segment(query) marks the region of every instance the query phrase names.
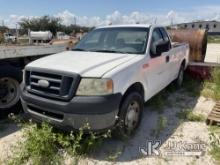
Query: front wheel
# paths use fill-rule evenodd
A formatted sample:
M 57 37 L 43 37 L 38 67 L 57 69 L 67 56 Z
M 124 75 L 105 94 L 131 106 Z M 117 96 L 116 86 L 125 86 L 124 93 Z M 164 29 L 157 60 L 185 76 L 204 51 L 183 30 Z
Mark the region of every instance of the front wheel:
M 143 98 L 142 97 L 139 93 L 135 92 L 131 92 L 133 93 L 128 94 L 123 101 L 120 108 L 118 125 L 117 126 L 117 132 L 121 135 L 126 136 L 130 136 L 138 127 L 141 121 L 144 104 Z

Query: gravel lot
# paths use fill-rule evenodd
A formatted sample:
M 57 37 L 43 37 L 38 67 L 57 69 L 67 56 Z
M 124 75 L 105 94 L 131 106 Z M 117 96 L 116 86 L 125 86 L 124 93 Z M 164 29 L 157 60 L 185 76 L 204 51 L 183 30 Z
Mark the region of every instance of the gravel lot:
M 101 147 L 93 153 L 85 157 L 82 157 L 79 161 L 79 165 L 90 165 L 97 164 L 95 165 L 112 164 L 133 164 L 137 165 L 150 164 L 148 165 L 157 164 L 176 164 L 183 165 L 187 164 L 191 165 L 215 165 L 214 161 L 208 153 L 210 146 L 208 126 L 206 126 L 205 122 L 196 122 L 182 121 L 175 115 L 179 112 L 186 109 L 191 109 L 194 113 L 203 115 L 206 117 L 216 103 L 213 100 L 202 97 L 194 96 L 186 90 L 182 89 L 169 95 L 160 112 L 156 107 L 146 103 L 142 121 L 140 127 L 134 136 L 127 140 L 122 141 L 111 138 L 105 141 Z M 21 140 L 22 130 L 13 123 L 12 123 L 7 120 L 0 120 L 0 164 L 6 164 L 5 162 L 12 149 L 11 146 L 15 144 L 17 141 Z M 205 146 L 205 150 L 202 156 L 191 156 L 193 155 L 185 156 L 181 155 L 167 156 L 168 149 L 167 147 L 170 142 L 183 142 L 187 144 L 202 144 Z M 159 156 L 147 156 L 140 152 L 140 148 L 146 148 L 146 143 L 150 140 L 162 142 L 159 148 L 160 154 Z M 219 62 L 220 56 L 220 45 L 213 44 L 209 44 L 206 58 L 206 62 Z M 158 130 L 158 119 L 164 118 L 167 122 L 164 128 L 159 132 L 158 136 L 152 133 Z M 73 164 L 72 158 L 66 158 L 64 164 Z M 213 56 L 213 51 L 218 53 Z
M 215 103 L 213 100 L 202 97 L 195 97 L 183 90 L 179 90 L 169 95 L 169 96 L 162 108 L 162 112 L 157 110 L 155 107 L 146 103 L 142 121 L 140 127 L 134 136 L 129 139 L 124 141 L 113 139 L 106 140 L 102 146 L 95 152 L 86 157 L 84 157 L 79 160 L 79 164 L 128 164 L 178 164 L 182 165 L 189 164 L 201 164 L 212 165 L 214 163 L 207 151 L 209 145 L 208 126 L 203 122 L 181 122 L 177 116 L 176 118 L 176 113 L 187 108 L 189 109 L 193 109 L 194 113 L 207 115 L 213 107 Z M 5 121 L 1 121 L 0 126 L 0 158 L 2 163 L 7 159 L 7 155 L 10 154 L 10 146 L 15 144 L 20 139 L 22 132 L 15 124 Z M 206 150 L 203 156 L 166 156 L 167 149 L 166 148 L 169 142 L 201 143 L 205 145 Z M 147 140 L 159 140 L 161 143 L 160 149 L 161 155 L 157 156 L 152 156 L 150 157 L 142 154 L 139 150 L 140 147 L 145 149 Z M 157 122 L 161 115 L 167 120 L 167 123 L 163 130 L 156 136 L 151 133 L 159 128 Z M 72 164 L 72 158 L 67 158 L 64 164 Z

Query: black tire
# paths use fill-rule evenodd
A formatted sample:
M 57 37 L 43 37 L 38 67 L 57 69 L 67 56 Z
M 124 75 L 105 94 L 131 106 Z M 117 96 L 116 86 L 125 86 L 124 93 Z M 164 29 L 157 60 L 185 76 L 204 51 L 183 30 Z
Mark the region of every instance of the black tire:
M 1 94 L 0 99 L 0 118 L 4 118 L 5 117 L 10 113 L 18 113 L 22 108 L 21 109 L 20 98 L 20 86 L 19 86 L 22 81 L 22 73 L 21 69 L 17 68 L 14 67 L 9 65 L 5 65 L 5 66 L 0 67 L 0 88 L 3 89 L 4 89 Z M 11 95 L 9 96 L 6 95 Z
M 116 137 L 118 137 L 122 138 L 131 136 L 133 134 L 140 124 L 142 118 L 142 114 L 144 106 L 144 104 L 143 97 L 137 92 L 131 92 L 131 93 L 127 95 L 120 106 L 119 117 L 117 124 L 115 133 Z M 130 120 L 133 117 L 130 117 L 133 112 L 134 115 L 132 116 L 136 119 L 134 121 Z M 131 125 L 132 122 L 133 127 L 130 127 Z M 137 116 L 137 120 L 136 118 Z M 136 107 L 138 108 L 135 108 Z
M 177 79 L 174 81 L 174 83 L 177 89 L 181 88 L 183 84 L 184 76 L 184 65 L 180 65 L 182 66 L 180 67 Z

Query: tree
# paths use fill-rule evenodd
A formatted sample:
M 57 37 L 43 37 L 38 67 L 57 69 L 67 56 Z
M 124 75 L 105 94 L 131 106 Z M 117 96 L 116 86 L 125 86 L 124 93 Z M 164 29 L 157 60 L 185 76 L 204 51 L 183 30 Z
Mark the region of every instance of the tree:
M 29 29 L 33 31 L 48 31 L 48 30 L 52 32 L 54 36 L 55 36 L 58 31 L 61 31 L 67 33 L 65 34 L 70 34 L 74 32 L 80 32 L 80 30 L 84 30 L 82 31 L 87 32 L 92 28 L 87 27 L 83 27 L 76 25 L 71 25 L 67 26 L 62 24 L 62 20 L 59 18 L 47 16 L 41 16 L 43 17 L 28 19 L 22 19 L 20 23 L 19 21 L 19 24 L 21 28 L 21 33 L 23 33 L 23 34 L 28 32 L 28 28 Z
M 18 23 L 23 31 L 23 33 L 27 33 L 28 29 L 32 30 L 33 31 L 48 31 L 48 30 L 52 32 L 54 36 L 55 34 L 56 36 L 56 33 L 59 28 L 61 24 L 61 20 L 62 19 L 53 17 L 47 16 L 43 16 L 38 18 L 26 19 L 27 18 L 20 20 L 22 21 Z

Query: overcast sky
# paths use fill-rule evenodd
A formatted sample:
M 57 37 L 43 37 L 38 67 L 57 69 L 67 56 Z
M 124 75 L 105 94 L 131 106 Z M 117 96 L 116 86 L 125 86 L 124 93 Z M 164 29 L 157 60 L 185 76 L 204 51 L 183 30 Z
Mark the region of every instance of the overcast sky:
M 19 20 L 23 18 L 27 18 L 38 17 L 44 15 L 49 15 L 57 17 L 61 17 L 63 20 L 63 24 L 69 25 L 74 23 L 75 17 L 78 24 L 86 26 L 96 26 L 105 25 L 111 23 L 115 24 L 142 23 L 154 23 L 166 25 L 171 23 L 171 19 L 175 23 L 187 22 L 197 20 L 220 20 L 220 0 L 181 0 L 183 1 L 175 0 L 0 0 L 0 24 L 4 23 L 6 25 L 10 27 L 14 27 Z

